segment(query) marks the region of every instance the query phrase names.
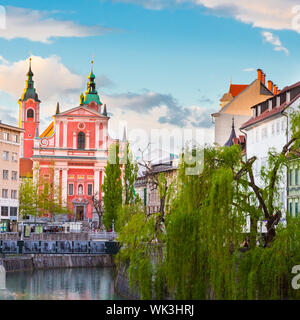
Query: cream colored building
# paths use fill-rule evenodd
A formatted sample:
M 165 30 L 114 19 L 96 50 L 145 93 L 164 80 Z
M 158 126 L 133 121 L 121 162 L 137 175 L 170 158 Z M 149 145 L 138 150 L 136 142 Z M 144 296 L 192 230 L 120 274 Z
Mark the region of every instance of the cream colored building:
M 273 81 L 268 81 L 268 87 L 266 87 L 266 76 L 260 68 L 257 71 L 257 78 L 250 85 L 243 85 L 231 84 L 228 93 L 225 93 L 220 100 L 220 106 L 221 108 L 219 112 L 212 114 L 215 126 L 215 143 L 223 146 L 229 138 L 232 128 L 232 119 L 234 118 L 235 127 L 237 136 L 243 135 L 243 132 L 239 131 L 240 126 L 250 119 L 253 112 L 251 107 L 272 97 L 278 92 L 277 86 L 273 85 Z
M 20 134 L 25 131 L 19 128 L 4 124 L 0 122 L 0 220 L 3 224 L 3 222 L 17 221 L 18 217 L 18 209 L 19 203 L 18 198 L 19 194 L 19 168 L 20 146 Z

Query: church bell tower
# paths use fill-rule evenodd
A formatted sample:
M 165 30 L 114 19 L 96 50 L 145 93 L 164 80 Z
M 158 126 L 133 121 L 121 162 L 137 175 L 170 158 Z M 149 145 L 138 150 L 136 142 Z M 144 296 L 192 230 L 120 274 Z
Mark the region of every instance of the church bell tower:
M 33 154 L 34 140 L 36 136 L 39 136 L 40 110 L 40 101 L 34 87 L 33 75 L 34 75 L 31 69 L 31 57 L 29 60 L 29 70 L 27 74 L 26 86 L 22 95 L 19 101 L 19 127 L 26 130 L 21 137 L 21 158 L 31 158 Z

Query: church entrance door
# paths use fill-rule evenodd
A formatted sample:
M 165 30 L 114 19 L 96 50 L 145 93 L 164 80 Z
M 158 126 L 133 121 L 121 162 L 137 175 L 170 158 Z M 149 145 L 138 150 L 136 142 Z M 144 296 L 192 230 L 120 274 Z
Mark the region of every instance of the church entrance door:
M 82 206 L 77 206 L 76 209 L 76 220 L 79 221 L 84 221 L 84 207 Z

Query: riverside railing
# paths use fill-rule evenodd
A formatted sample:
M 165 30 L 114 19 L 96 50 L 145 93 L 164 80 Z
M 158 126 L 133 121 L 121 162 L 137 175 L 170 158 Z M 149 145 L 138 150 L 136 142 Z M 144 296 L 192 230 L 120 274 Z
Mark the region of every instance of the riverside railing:
M 32 241 L 28 240 L 22 241 L 18 241 L 2 240 L 0 243 L 0 253 L 5 254 L 69 254 L 117 254 L 119 250 L 119 246 L 117 242 L 113 241 L 73 241 L 69 240 L 59 241 Z

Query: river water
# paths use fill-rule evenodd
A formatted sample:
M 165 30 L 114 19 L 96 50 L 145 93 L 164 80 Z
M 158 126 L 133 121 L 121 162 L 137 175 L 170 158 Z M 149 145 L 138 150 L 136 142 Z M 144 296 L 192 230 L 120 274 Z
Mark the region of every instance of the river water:
M 73 269 L 59 269 L 39 270 L 24 272 L 6 273 L 6 278 L 5 289 L 0 289 L 0 300 L 119 300 L 123 299 L 114 292 L 114 277 L 115 269 L 111 268 L 75 268 Z

